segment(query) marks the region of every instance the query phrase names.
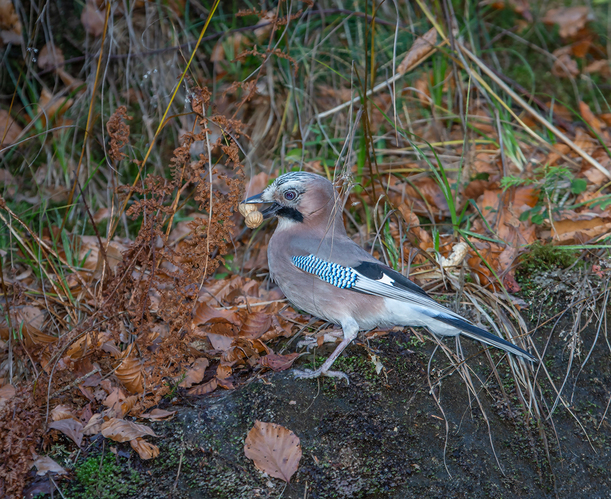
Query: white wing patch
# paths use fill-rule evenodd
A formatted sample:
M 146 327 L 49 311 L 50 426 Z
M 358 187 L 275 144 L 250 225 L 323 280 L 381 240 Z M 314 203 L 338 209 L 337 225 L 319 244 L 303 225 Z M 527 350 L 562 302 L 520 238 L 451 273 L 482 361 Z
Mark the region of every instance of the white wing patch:
M 382 278 L 377 280 L 377 282 L 378 282 L 392 286 L 393 286 L 395 282 L 391 277 L 384 273 Z

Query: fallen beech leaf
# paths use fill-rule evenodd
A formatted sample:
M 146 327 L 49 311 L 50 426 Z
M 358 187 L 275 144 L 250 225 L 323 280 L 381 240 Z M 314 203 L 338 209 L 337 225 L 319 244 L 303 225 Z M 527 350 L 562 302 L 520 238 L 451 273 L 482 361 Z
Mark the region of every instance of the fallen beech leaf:
M 57 421 L 65 419 L 74 418 L 74 416 L 72 412 L 72 408 L 66 405 L 58 405 L 51 411 L 50 416 L 53 421 Z
M 97 8 L 96 1 L 88 0 L 84 9 L 81 15 L 81 21 L 86 32 L 95 37 L 99 37 L 104 31 L 105 17 L 104 13 Z
M 402 61 L 397 68 L 397 73 L 401 75 L 405 74 L 407 70 L 411 69 L 417 65 L 431 54 L 435 48 L 435 46 L 437 39 L 437 30 L 432 28 L 421 37 L 417 38 Z
M 586 214 L 581 215 L 574 212 L 562 212 L 563 219 L 561 220 L 554 221 L 552 225 L 552 236 L 557 237 L 562 236 L 565 234 L 577 231 L 599 227 L 605 223 L 602 218 L 598 216 L 590 217 L 586 217 Z
M 267 367 L 275 371 L 283 371 L 290 368 L 294 362 L 299 356 L 299 353 L 294 353 L 290 354 L 284 355 L 273 354 L 269 354 L 259 359 L 259 362 L 261 366 Z
M 230 336 L 220 335 L 212 333 L 207 333 L 207 336 L 211 343 L 214 350 L 225 351 L 229 350 L 231 347 L 235 338 Z
M 0 388 L 0 409 L 15 396 L 16 391 L 14 386 L 10 384 L 6 384 Z
M 199 302 L 217 304 L 223 301 L 231 292 L 243 286 L 244 280 L 241 276 L 236 275 L 229 279 L 219 280 L 214 280 L 208 285 L 203 288 L 202 289 L 199 294 Z
M 559 8 L 549 9 L 542 20 L 546 24 L 555 24 L 559 25 L 559 33 L 562 38 L 567 38 L 575 35 L 578 31 L 584 27 L 590 16 L 590 12 L 589 8 L 585 6 L 579 7 Z
M 197 358 L 194 362 L 191 368 L 187 371 L 184 379 L 179 385 L 180 387 L 185 388 L 189 388 L 193 385 L 201 382 L 204 376 L 206 370 L 209 365 L 208 359 L 204 358 Z
M 49 472 L 60 474 L 67 474 L 66 470 L 51 458 L 47 456 L 38 456 L 35 460 L 33 464 L 37 469 L 37 475 L 42 476 Z
M 254 426 L 250 431 L 245 441 L 244 451 L 247 458 L 252 459 L 257 468 L 271 476 L 282 479 L 288 483 L 293 475 L 297 471 L 302 454 L 299 438 L 293 432 L 278 424 L 256 421 Z
M 6 110 L 0 108 L 0 146 L 7 146 L 17 141 L 23 129 L 9 114 Z
M 97 435 L 101 430 L 102 425 L 104 422 L 103 415 L 98 413 L 92 416 L 86 425 L 83 430 L 83 435 Z
M 145 419 L 149 419 L 153 421 L 168 421 L 172 419 L 177 411 L 169 411 L 157 408 L 155 408 L 149 413 L 141 414 L 137 417 Z
M 220 62 L 224 60 L 225 60 L 225 52 L 222 43 L 223 40 L 221 39 L 214 46 L 210 56 L 210 61 L 214 63 Z
M 130 441 L 131 447 L 138 453 L 141 459 L 148 460 L 156 457 L 160 454 L 159 448 L 155 445 L 145 441 L 141 437 L 136 439 Z
M 54 119 L 58 121 L 73 104 L 75 100 L 65 97 L 55 97 L 50 91 L 45 88 L 43 88 L 41 92 L 38 104 L 44 111 L 41 116 L 41 120 L 44 126 L 45 125 Z
M 137 403 L 139 399 L 139 395 L 133 395 L 131 396 L 126 398 L 124 402 L 121 405 L 121 412 L 120 416 L 121 418 L 125 417 Z
M 113 412 L 115 416 L 122 413 L 122 405 L 125 401 L 127 397 L 121 389 L 117 387 L 114 387 L 109 395 L 105 399 L 102 404 L 107 407 Z
M 187 395 L 194 396 L 204 395 L 213 392 L 218 386 L 218 382 L 216 378 L 214 378 L 203 385 L 199 385 L 192 388 L 187 392 Z
M 13 44 L 20 45 L 23 43 L 22 34 L 22 26 L 11 0 L 0 0 L 0 38 L 4 44 Z
M 589 106 L 585 102 L 581 101 L 579 103 L 579 110 L 582 117 L 586 122 L 589 125 L 599 134 L 601 134 L 603 128 L 606 128 L 606 124 L 594 115 Z
M 573 77 L 577 76 L 579 72 L 578 66 L 576 61 L 570 57 L 570 55 L 566 53 L 562 53 L 557 55 L 557 59 L 555 60 L 553 65 L 551 71 L 553 75 L 560 78 Z
M 147 435 L 155 437 L 157 436 L 150 427 L 125 420 L 112 418 L 101 425 L 101 432 L 103 436 L 117 442 L 124 442 L 133 440 Z
M 83 436 L 83 427 L 82 423 L 73 419 L 61 419 L 63 420 L 56 421 L 49 424 L 49 428 L 58 430 L 71 439 L 80 447 L 82 442 Z
M 224 364 L 220 364 L 217 368 L 216 374 L 215 374 L 217 378 L 222 379 L 228 378 L 232 374 L 232 370 L 231 366 Z
M 130 393 L 141 393 L 144 388 L 144 381 L 142 365 L 140 359 L 136 358 L 136 350 L 134 347 L 129 356 L 121 360 L 115 371 L 116 376 Z
M 235 387 L 232 382 L 229 378 L 224 378 L 216 377 L 217 382 L 217 386 L 227 390 L 231 390 L 235 389 Z
M 577 230 L 560 235 L 557 239 L 555 237 L 552 243 L 556 245 L 584 244 L 587 243 L 598 236 L 611 233 L 611 223 L 607 223 L 599 226 L 588 229 L 583 229 Z
M 38 66 L 42 69 L 47 70 L 52 70 L 56 67 L 63 63 L 65 59 L 62 52 L 60 48 L 54 45 L 47 43 L 42 49 L 39 53 L 37 59 Z
M 260 337 L 270 329 L 272 321 L 271 315 L 263 312 L 257 313 L 249 313 L 240 329 L 239 336 L 255 339 Z
M 239 318 L 235 312 L 227 309 L 216 309 L 210 306 L 206 303 L 200 303 L 195 310 L 193 317 L 193 325 L 203 325 L 216 320 L 223 320 L 237 325 L 241 324 Z

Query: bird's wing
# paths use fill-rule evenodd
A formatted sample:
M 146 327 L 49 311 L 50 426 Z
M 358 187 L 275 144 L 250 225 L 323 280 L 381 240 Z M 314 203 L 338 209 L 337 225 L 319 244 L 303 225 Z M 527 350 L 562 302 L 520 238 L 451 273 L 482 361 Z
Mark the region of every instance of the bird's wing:
M 292 263 L 301 270 L 314 275 L 326 282 L 340 288 L 393 299 L 418 305 L 452 317 L 461 318 L 461 317 L 432 299 L 425 291 L 401 274 L 380 263 L 366 261 L 350 267 L 331 262 L 311 254 L 292 257 Z
M 378 262 L 365 261 L 352 266 L 345 266 L 319 258 L 312 254 L 292 257 L 292 264 L 303 271 L 316 276 L 323 281 L 342 289 L 347 289 L 376 296 L 398 300 L 422 307 L 422 311 L 427 312 L 432 318 L 461 330 L 465 335 L 532 361 L 537 360 L 531 354 L 507 341 L 490 333 L 485 330 L 474 325 L 459 315 L 436 302 L 419 287 L 401 274 Z

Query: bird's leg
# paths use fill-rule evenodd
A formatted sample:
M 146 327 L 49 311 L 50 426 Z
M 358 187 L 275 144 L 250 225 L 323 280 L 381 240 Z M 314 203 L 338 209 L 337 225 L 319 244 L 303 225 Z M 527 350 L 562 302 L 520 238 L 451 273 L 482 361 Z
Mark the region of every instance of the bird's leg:
M 349 385 L 349 379 L 347 375 L 340 371 L 330 371 L 329 369 L 337 358 L 358 334 L 359 327 L 355 320 L 351 318 L 350 319 L 342 323 L 344 338 L 320 368 L 313 370 L 294 370 L 293 373 L 296 378 L 315 378 L 322 376 L 344 378 Z

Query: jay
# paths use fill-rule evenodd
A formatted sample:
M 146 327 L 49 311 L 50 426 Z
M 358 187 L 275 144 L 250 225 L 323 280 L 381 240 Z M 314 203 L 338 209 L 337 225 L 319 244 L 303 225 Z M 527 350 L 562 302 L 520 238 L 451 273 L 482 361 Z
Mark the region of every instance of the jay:
M 320 175 L 304 172 L 290 172 L 279 177 L 261 193 L 246 200 L 244 204 L 270 204 L 262 213 L 264 218 L 277 217 L 278 225 L 268 245 L 268 264 L 271 277 L 294 306 L 312 315 L 342 326 L 343 340 L 318 370 L 295 371 L 295 376 L 302 378 L 315 378 L 322 375 L 348 378 L 344 373 L 329 370 L 333 363 L 361 330 L 395 326 L 422 326 L 437 335 L 446 336 L 464 335 L 531 361 L 537 360 L 523 349 L 474 325 L 459 315 L 436 302 L 422 289 L 400 273 L 383 264 L 347 236 L 342 217 L 343 207 L 338 194 L 332 183 Z

